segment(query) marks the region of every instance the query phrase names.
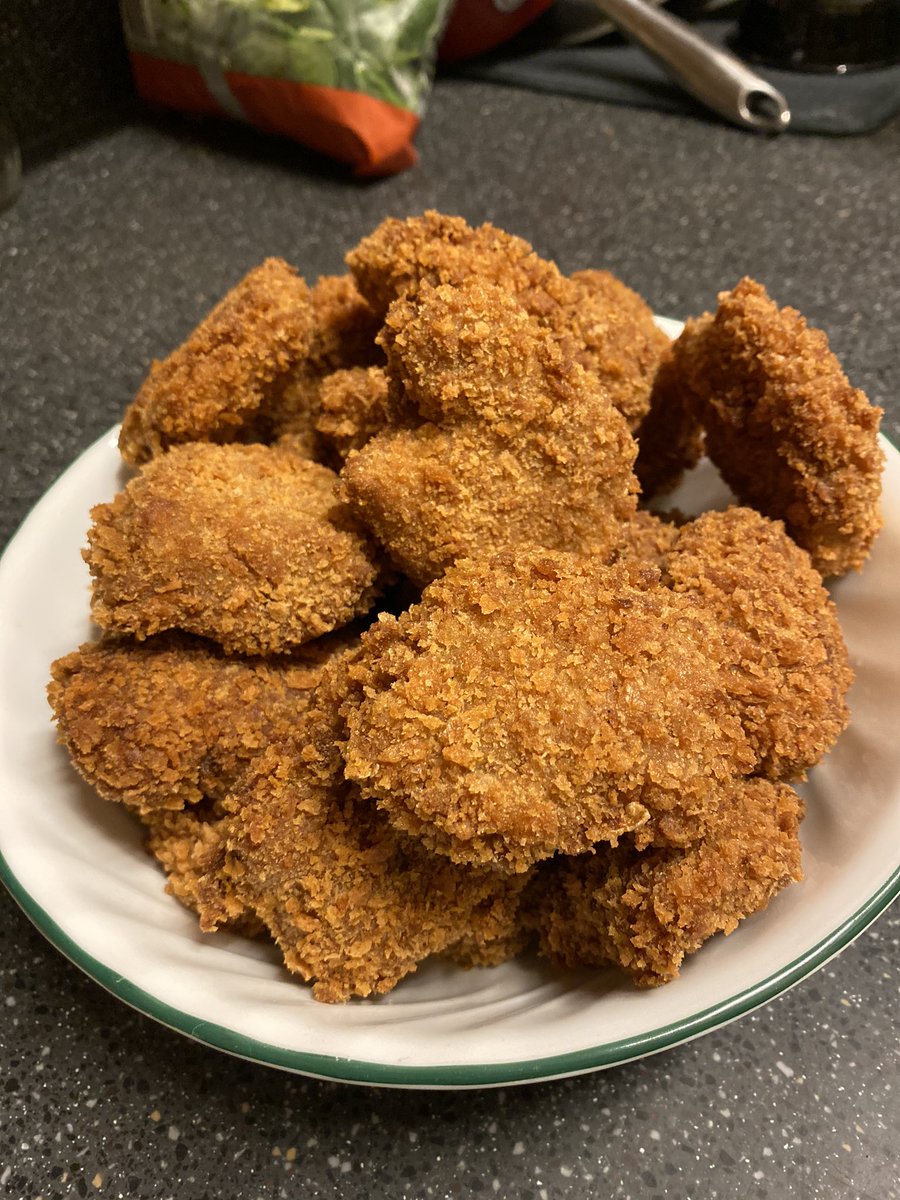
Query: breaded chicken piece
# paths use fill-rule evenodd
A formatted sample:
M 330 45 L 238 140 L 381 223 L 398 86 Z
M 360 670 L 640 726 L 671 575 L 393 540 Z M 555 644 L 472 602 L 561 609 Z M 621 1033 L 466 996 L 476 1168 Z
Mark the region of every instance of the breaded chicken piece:
M 237 897 L 231 881 L 223 871 L 226 853 L 225 832 L 227 825 L 221 801 L 202 800 L 189 808 L 176 811 L 161 809 L 143 814 L 141 818 L 147 830 L 146 847 L 161 865 L 167 877 L 166 891 L 199 916 L 201 928 L 208 930 L 222 927 L 247 936 L 255 936 L 263 931 L 263 925 Z
M 321 406 L 323 381 L 335 372 L 383 364 L 384 354 L 375 340 L 382 323 L 358 291 L 350 275 L 320 277 L 311 292 L 312 326 L 308 352 L 298 364 L 283 390 L 272 394 L 261 415 L 260 440 L 271 441 L 288 434 L 303 441 L 309 457 L 318 458 L 321 447 L 316 425 Z
M 363 635 L 359 699 L 344 704 L 349 738 L 344 749 L 346 774 L 388 814 L 395 826 L 457 862 L 494 863 L 516 872 L 559 851 L 570 855 L 636 830 L 641 844 L 657 839 L 695 840 L 704 827 L 706 809 L 730 777 L 753 772 L 757 761 L 726 692 L 731 667 L 717 621 L 696 598 L 665 589 L 656 569 L 633 559 L 608 567 L 596 559 L 522 547 L 490 558 L 462 561 L 424 591 L 422 600 L 397 619 L 383 616 Z
M 486 223 L 474 229 L 463 219 L 427 210 L 423 215 L 405 219 L 387 218 L 345 256 L 358 289 L 376 313 L 384 317 L 395 299 L 413 296 L 423 281 L 433 286 L 446 283 L 458 286 L 476 275 L 497 285 L 524 303 L 530 297 L 533 316 L 540 310 L 550 314 L 570 292 L 555 265 L 539 257 L 528 242 Z
M 596 852 L 549 863 L 535 882 L 526 909 L 539 932 L 541 952 L 558 965 L 569 967 L 617 964 L 641 987 L 659 986 L 677 977 L 682 960 L 718 932 L 731 933 L 742 919 L 764 908 L 779 891 L 802 876 L 798 827 L 804 811 L 800 797 L 786 785 L 752 778 L 724 785 L 715 815 L 703 840 L 680 849 L 651 849 L 639 854 L 627 839 L 615 847 L 598 847 Z
M 146 465 L 112 503 L 95 506 L 86 557 L 94 582 L 91 613 L 103 630 L 143 637 L 174 627 L 212 639 L 231 652 L 249 654 L 281 652 L 336 628 L 369 609 L 378 590 L 380 570 L 367 536 L 335 493 L 336 477 L 327 469 L 283 449 L 252 445 L 196 443 L 179 447 Z
M 433 859 L 417 844 L 394 831 L 385 816 L 344 782 L 337 740 L 342 731 L 338 708 L 348 686 L 344 661 L 325 674 L 314 706 L 300 719 L 292 741 L 272 744 L 256 761 L 226 805 L 230 810 L 226 875 L 241 901 L 253 909 L 273 934 L 289 969 L 314 982 L 313 997 L 329 1002 L 387 992 L 424 959 L 470 937 L 478 948 L 508 938 L 517 921 L 518 903 L 525 879 L 510 879 L 490 870 L 476 870 Z
M 88 644 L 53 663 L 48 697 L 56 719 L 59 740 L 66 748 L 77 771 L 105 799 L 120 802 L 144 815 L 222 800 L 252 758 L 272 740 L 287 736 L 308 704 L 326 663 L 350 644 L 343 635 L 332 635 L 303 647 L 292 655 L 264 659 L 228 657 L 213 643 L 179 633 L 165 633 L 139 643 L 115 637 Z
M 282 390 L 291 373 L 308 354 L 313 330 L 313 308 L 310 292 L 302 278 L 282 259 L 268 259 L 239 282 L 198 326 L 183 345 L 161 362 L 156 362 L 123 419 L 118 448 L 128 464 L 140 465 L 176 444 L 197 441 L 224 442 L 248 439 L 260 413 Z
M 771 521 L 749 508 L 733 507 L 724 512 L 708 512 L 680 528 L 664 567 L 664 581 L 676 591 L 697 596 L 719 624 L 733 668 L 728 684 L 729 695 L 739 706 L 742 724 L 758 758 L 757 772 L 773 780 L 803 778 L 805 771 L 821 760 L 847 725 L 849 714 L 844 698 L 853 678 L 835 607 L 807 555 L 788 536 L 781 521 Z
M 674 367 L 688 404 L 705 427 L 707 451 L 739 499 L 771 517 L 783 519 L 791 536 L 810 554 L 817 569 L 825 576 L 836 576 L 861 566 L 881 525 L 880 498 L 884 457 L 877 440 L 881 410 L 872 406 L 862 391 L 851 387 L 823 332 L 811 329 L 797 310 L 777 307 L 760 284 L 746 277 L 730 292 L 720 293 L 717 311 L 690 322 L 673 346 Z
M 668 346 L 668 338 L 654 323 L 652 311 L 640 296 L 610 272 L 601 270 L 582 270 L 571 274 L 570 283 L 576 287 L 569 327 L 576 360 L 602 382 L 614 404 L 625 417 L 632 432 L 640 426 L 649 408 L 653 382 L 660 362 Z M 554 332 L 561 337 L 566 333 L 566 326 L 554 325 Z
M 554 264 L 540 258 L 528 243 L 487 223 L 474 229 L 462 219 L 431 212 L 406 220 L 386 219 L 346 257 L 360 290 L 377 313 L 384 314 L 396 298 L 412 296 L 423 283 L 460 285 L 477 277 L 506 291 L 565 348 L 565 354 L 596 375 L 633 430 L 647 410 L 654 371 L 668 341 L 653 323 L 651 312 L 638 296 L 606 271 L 582 271 L 566 279 Z
M 476 278 L 458 287 L 423 285 L 413 300 L 400 299 L 391 307 L 383 333 L 394 408 L 411 423 L 386 429 L 349 457 L 341 473 L 351 507 L 385 547 L 394 563 L 420 587 L 461 557 L 521 542 L 604 554 L 619 538 L 619 526 L 635 512 L 637 486 L 631 468 L 636 448 L 625 423 L 594 378 L 565 357 L 558 344 L 498 286 Z
M 638 454 L 634 469 L 641 487 L 642 498 L 646 500 L 676 489 L 686 471 L 692 469 L 700 459 L 703 447 L 703 431 L 679 384 L 670 349 L 659 362 L 650 397 L 650 406 L 635 435 L 638 442 Z
M 388 381 L 384 370 L 378 367 L 356 368 L 336 371 L 322 380 L 319 395 L 319 414 L 315 427 L 331 459 L 337 465 L 345 460 L 351 450 L 362 448 L 374 435 L 384 429 L 388 423 Z
M 686 846 L 702 835 L 726 780 L 761 773 L 775 780 L 800 777 L 829 750 L 848 720 L 844 697 L 852 678 L 833 605 L 807 558 L 777 524 L 746 510 L 735 509 L 665 532 L 668 543 L 623 552 L 617 564 L 524 548 L 493 557 L 463 561 L 424 591 L 421 601 L 395 620 L 384 616 L 362 637 L 361 698 L 347 704 L 346 774 L 404 830 L 457 862 L 493 862 L 515 871 L 559 851 L 572 855 L 632 832 L 636 846 Z

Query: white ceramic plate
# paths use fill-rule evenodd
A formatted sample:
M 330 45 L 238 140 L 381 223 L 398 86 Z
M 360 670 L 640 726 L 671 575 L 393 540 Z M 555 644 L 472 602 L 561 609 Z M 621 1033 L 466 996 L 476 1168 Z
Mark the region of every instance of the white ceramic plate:
M 201 935 L 192 916 L 163 892 L 163 876 L 141 848 L 140 831 L 127 812 L 100 800 L 80 782 L 55 740 L 44 692 L 50 662 L 94 635 L 88 617 L 88 573 L 80 557 L 91 505 L 113 497 L 123 479 L 113 430 L 82 455 L 34 509 L 7 550 L 0 574 L 0 874 L 20 906 L 52 943 L 97 982 L 140 1011 L 192 1038 L 246 1058 L 311 1075 L 361 1083 L 423 1087 L 472 1087 L 548 1079 L 607 1067 L 672 1046 L 720 1026 L 782 993 L 851 942 L 900 891 L 900 458 L 886 442 L 885 528 L 863 573 L 843 580 L 833 589 L 857 679 L 850 696 L 852 725 L 805 787 L 809 811 L 802 831 L 806 877 L 727 938 L 715 938 L 687 963 L 679 980 L 661 989 L 637 992 L 613 972 L 556 972 L 535 958 L 468 972 L 437 961 L 428 963 L 386 998 L 333 1007 L 314 1003 L 307 988 L 284 972 L 272 947 L 223 934 Z M 700 466 L 676 496 L 681 505 L 696 511 L 725 504 L 729 495 L 709 463 Z

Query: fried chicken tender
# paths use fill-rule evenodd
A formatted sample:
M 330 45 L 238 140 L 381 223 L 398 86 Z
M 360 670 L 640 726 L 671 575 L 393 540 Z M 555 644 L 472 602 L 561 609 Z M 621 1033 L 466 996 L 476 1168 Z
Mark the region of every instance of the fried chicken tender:
M 728 685 L 729 695 L 739 706 L 743 728 L 758 758 L 757 772 L 771 779 L 799 779 L 826 754 L 848 722 L 849 714 L 844 698 L 853 678 L 835 607 L 805 553 L 788 536 L 781 521 L 771 521 L 749 508 L 733 507 L 725 512 L 707 512 L 680 529 L 664 566 L 664 580 L 674 591 L 698 597 L 718 622 L 733 667 Z
M 870 404 L 862 391 L 851 387 L 823 332 L 810 328 L 795 309 L 777 307 L 760 284 L 746 277 L 730 292 L 720 293 L 717 311 L 690 322 L 672 348 L 675 371 L 686 400 L 706 429 L 707 451 L 739 499 L 771 517 L 783 519 L 791 536 L 809 553 L 821 574 L 834 577 L 861 566 L 881 525 L 880 496 L 884 456 L 876 440 L 882 411 Z
M 222 800 L 251 759 L 272 740 L 287 736 L 310 701 L 326 662 L 347 647 L 348 639 L 336 634 L 305 646 L 291 655 L 264 659 L 228 657 L 214 644 L 181 633 L 164 633 L 140 643 L 115 637 L 87 644 L 52 664 L 48 697 L 55 716 L 59 738 L 79 773 L 105 799 L 120 802 L 144 816 Z
M 198 326 L 183 345 L 162 362 L 156 362 L 123 419 L 118 448 L 128 464 L 141 465 L 176 444 L 196 441 L 227 442 L 247 439 L 261 411 L 284 387 L 288 377 L 309 351 L 313 330 L 313 304 L 307 284 L 281 259 L 268 259 L 239 282 Z
M 319 396 L 319 413 L 315 427 L 336 465 L 343 463 L 352 449 L 360 449 L 376 434 L 388 426 L 388 381 L 384 370 L 378 367 L 356 368 L 336 371 L 322 380 Z
M 595 379 L 565 357 L 558 344 L 498 286 L 474 278 L 460 287 L 423 285 L 414 299 L 400 299 L 391 306 L 383 334 L 395 411 L 411 422 L 386 429 L 349 457 L 341 473 L 349 503 L 404 573 L 421 587 L 461 556 L 520 542 L 603 553 L 620 539 L 620 527 L 636 510 L 636 485 L 631 468 L 636 448 L 625 423 Z
M 733 774 L 751 774 L 757 763 L 734 707 L 727 702 L 728 665 L 718 623 L 694 597 L 676 594 L 661 585 L 656 569 L 631 559 L 610 567 L 595 559 L 521 547 L 493 558 L 462 561 L 423 593 L 422 601 L 397 619 L 382 616 L 363 636 L 363 695 L 357 704 L 346 704 L 345 773 L 389 815 L 395 826 L 457 862 L 496 863 L 517 872 L 558 851 L 574 854 L 637 830 L 642 844 L 670 834 L 687 841 L 698 837 L 710 799 Z
M 601 270 L 582 270 L 571 274 L 570 281 L 578 290 L 573 299 L 574 309 L 570 317 L 570 336 L 576 347 L 575 359 L 603 383 L 616 407 L 625 417 L 631 430 L 639 428 L 650 406 L 654 378 L 661 360 L 668 346 L 668 338 L 654 323 L 652 311 L 640 296 L 610 272 Z M 566 336 L 566 325 L 554 325 L 557 336 Z
M 516 922 L 524 879 L 509 879 L 494 871 L 470 869 L 432 858 L 419 845 L 393 830 L 385 816 L 344 782 L 337 741 L 342 731 L 338 708 L 347 691 L 346 662 L 342 659 L 321 681 L 316 703 L 300 720 L 292 741 L 272 744 L 256 761 L 225 806 L 230 809 L 227 876 L 238 897 L 261 918 L 278 943 L 289 969 L 314 982 L 313 997 L 331 1003 L 388 991 L 428 956 L 470 939 L 474 955 L 486 955 L 489 944 L 508 940 Z
M 430 211 L 409 220 L 386 219 L 346 257 L 359 289 L 377 313 L 385 314 L 397 298 L 413 296 L 422 283 L 462 285 L 476 276 L 495 285 L 512 297 L 557 340 L 565 343 L 565 353 L 598 377 L 633 430 L 647 410 L 654 371 L 668 340 L 654 325 L 651 312 L 640 298 L 608 272 L 584 270 L 566 279 L 554 264 L 540 258 L 528 243 L 487 223 L 474 229 L 462 219 Z
M 177 811 L 158 809 L 141 816 L 147 831 L 145 846 L 161 865 L 167 877 L 166 891 L 199 916 L 202 929 L 225 928 L 252 937 L 263 931 L 263 925 L 236 896 L 231 882 L 223 870 L 226 856 L 225 832 L 227 824 L 221 801 L 202 800 L 188 808 Z
M 635 435 L 638 442 L 638 454 L 634 469 L 640 484 L 643 499 L 670 492 L 678 486 L 685 472 L 693 468 L 699 460 L 703 449 L 703 431 L 680 386 L 670 349 L 660 362 L 654 379 L 649 408 Z
M 558 852 L 573 855 L 631 832 L 637 847 L 690 844 L 703 834 L 724 785 L 735 776 L 798 777 L 823 756 L 847 722 L 844 694 L 852 678 L 833 607 L 809 561 L 776 523 L 738 509 L 665 532 L 671 544 L 662 572 L 626 549 L 618 563 L 525 548 L 458 564 L 423 592 L 422 600 L 397 619 L 383 617 L 363 635 L 363 698 L 347 706 L 346 774 L 404 831 L 457 862 L 496 863 L 515 871 Z
M 744 918 L 763 909 L 780 890 L 802 877 L 798 827 L 804 811 L 800 797 L 785 784 L 750 778 L 724 785 L 706 836 L 695 844 L 679 849 L 652 849 L 639 854 L 628 840 L 575 858 L 559 859 L 542 869 L 526 908 L 540 935 L 540 951 L 558 965 L 570 967 L 617 964 L 641 987 L 659 986 L 677 977 L 682 960 L 718 932 L 731 933 Z
M 289 435 L 304 446 L 307 456 L 319 459 L 322 443 L 316 428 L 321 407 L 323 383 L 332 373 L 382 364 L 385 356 L 375 341 L 382 322 L 359 293 L 350 275 L 320 277 L 311 292 L 312 326 L 308 351 L 293 371 L 285 387 L 271 396 L 261 415 L 260 440 L 269 441 Z
M 402 220 L 388 217 L 345 256 L 358 288 L 375 312 L 384 316 L 395 299 L 414 296 L 422 281 L 433 286 L 446 283 L 458 286 L 476 275 L 514 295 L 535 316 L 542 312 L 553 314 L 563 296 L 571 295 L 555 265 L 539 257 L 528 242 L 486 223 L 474 229 L 463 219 L 427 210 L 422 216 Z M 561 286 L 560 296 L 553 295 L 555 286 Z
M 94 579 L 92 614 L 103 630 L 143 637 L 174 627 L 215 640 L 231 653 L 279 653 L 338 627 L 370 608 L 379 586 L 380 570 L 368 538 L 335 494 L 333 472 L 283 449 L 252 445 L 195 443 L 176 448 L 147 464 L 112 503 L 95 506 L 86 559 Z

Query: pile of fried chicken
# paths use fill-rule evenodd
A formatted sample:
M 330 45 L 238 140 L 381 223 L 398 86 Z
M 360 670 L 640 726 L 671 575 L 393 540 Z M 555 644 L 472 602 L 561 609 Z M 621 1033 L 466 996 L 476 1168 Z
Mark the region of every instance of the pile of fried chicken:
M 251 270 L 167 360 L 155 363 L 121 424 L 120 454 L 137 471 L 117 498 L 94 509 L 85 557 L 93 579 L 92 614 L 103 635 L 53 664 L 49 695 L 60 737 L 77 769 L 101 796 L 135 812 L 174 896 L 198 915 L 201 928 L 268 936 L 322 1002 L 387 992 L 433 953 L 467 966 L 498 964 L 531 945 L 560 966 L 619 966 L 641 987 L 672 981 L 684 958 L 717 932 L 728 933 L 801 874 L 799 781 L 831 749 L 845 725 L 851 672 L 836 613 L 822 580 L 861 567 L 880 525 L 879 410 L 849 384 L 825 337 L 746 278 L 670 344 L 639 297 L 605 270 L 564 275 L 518 236 L 431 212 L 407 220 L 387 219 L 347 255 L 349 274 L 308 284 L 281 259 Z M 740 503 L 693 519 L 647 508 L 706 452 Z

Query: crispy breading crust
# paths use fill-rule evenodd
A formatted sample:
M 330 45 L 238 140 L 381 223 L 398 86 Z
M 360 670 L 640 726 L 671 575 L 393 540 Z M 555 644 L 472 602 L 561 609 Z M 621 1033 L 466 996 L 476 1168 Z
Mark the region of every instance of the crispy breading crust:
M 581 271 L 568 280 L 553 263 L 541 259 L 527 242 L 486 223 L 473 230 L 462 218 L 445 216 L 431 211 L 405 221 L 387 218 L 346 257 L 360 290 L 376 311 L 385 315 L 395 299 L 415 294 L 421 283 L 461 285 L 475 276 L 500 287 L 565 346 L 565 353 L 597 376 L 633 430 L 646 412 L 656 363 L 668 340 L 655 326 L 645 302 L 607 271 Z
M 383 361 L 381 350 L 376 344 L 376 338 L 382 323 L 382 318 L 361 295 L 349 274 L 337 276 L 320 276 L 311 294 L 314 314 L 313 336 L 308 357 L 310 362 L 323 376 L 350 367 L 375 365 Z
M 776 893 L 792 882 L 802 880 L 798 831 L 804 808 L 800 798 L 789 786 L 752 778 L 725 785 L 707 835 L 698 843 L 679 849 L 654 849 L 639 854 L 626 839 L 617 848 L 598 847 L 596 853 L 555 861 L 542 870 L 523 909 L 540 934 L 540 951 L 562 967 L 618 965 L 641 987 L 658 986 L 677 977 L 682 960 L 717 932 L 731 933 L 742 919 L 764 908 Z
M 639 509 L 632 518 L 620 527 L 620 538 L 605 560 L 608 565 L 628 558 L 635 559 L 662 568 L 668 560 L 668 556 L 679 537 L 680 528 L 685 523 L 679 514 L 661 514 Z
M 287 736 L 309 702 L 326 662 L 348 643 L 338 634 L 305 646 L 292 655 L 264 659 L 227 657 L 215 644 L 183 634 L 167 633 L 138 644 L 119 637 L 88 644 L 53 663 L 48 696 L 57 724 L 58 736 L 79 773 L 105 799 L 118 801 L 143 814 L 198 804 L 205 799 L 222 800 L 251 759 L 273 739 Z
M 319 395 L 319 413 L 315 429 L 328 450 L 330 459 L 338 466 L 346 459 L 351 450 L 360 449 L 388 424 L 388 381 L 384 370 L 378 367 L 357 367 L 332 373 L 323 379 Z
M 383 617 L 363 637 L 364 655 L 356 667 L 363 697 L 346 701 L 346 775 L 377 801 L 398 827 L 458 862 L 494 862 L 516 871 L 557 851 L 572 855 L 632 831 L 636 845 L 686 845 L 699 837 L 727 779 L 759 773 L 775 779 L 798 778 L 830 748 L 848 720 L 844 696 L 852 678 L 834 609 L 806 555 L 789 540 L 781 526 L 747 510 L 735 509 L 658 533 L 664 541 L 624 552 L 617 564 L 525 548 L 456 565 L 398 620 Z M 647 563 L 663 559 L 663 574 Z
M 637 484 L 630 468 L 637 450 L 625 424 L 593 377 L 565 357 L 558 344 L 497 286 L 476 278 L 460 286 L 421 287 L 413 300 L 402 298 L 391 307 L 383 334 L 394 408 L 416 424 L 388 428 L 347 459 L 342 475 L 350 505 L 385 547 L 396 565 L 421 587 L 461 556 L 521 542 L 603 553 L 619 539 L 619 526 L 635 512 Z
M 634 469 L 640 484 L 643 500 L 674 490 L 681 481 L 683 473 L 697 465 L 703 449 L 703 432 L 693 408 L 688 404 L 679 383 L 670 349 L 659 363 L 652 387 L 649 410 L 637 430 L 638 454 Z
M 463 561 L 424 591 L 422 601 L 397 619 L 382 617 L 362 638 L 365 654 L 356 668 L 364 696 L 344 706 L 349 736 L 345 750 L 346 772 L 402 829 L 458 862 L 497 863 L 514 872 L 556 852 L 580 853 L 598 842 L 638 830 L 643 843 L 658 838 L 690 842 L 702 830 L 706 806 L 726 778 L 751 772 L 757 764 L 736 712 L 727 702 L 725 648 L 716 622 L 694 597 L 677 595 L 661 585 L 656 569 L 631 559 L 609 568 L 595 559 L 522 548 L 487 559 Z
M 672 352 L 679 383 L 705 430 L 707 451 L 738 498 L 767 515 L 783 519 L 791 536 L 810 554 L 818 570 L 827 577 L 861 566 L 881 525 L 880 498 L 884 456 L 876 440 L 882 411 L 870 404 L 862 391 L 851 387 L 823 332 L 809 327 L 797 310 L 777 307 L 760 284 L 746 277 L 730 292 L 720 293 L 717 311 L 687 323 Z
M 559 304 L 560 296 L 570 294 L 564 286 L 558 296 L 553 290 L 564 281 L 555 265 L 540 258 L 528 242 L 486 223 L 474 229 L 461 217 L 448 216 L 429 210 L 420 216 L 402 220 L 388 217 L 345 256 L 360 292 L 382 319 L 395 299 L 413 296 L 421 283 L 459 285 L 477 275 L 505 289 L 511 296 L 531 298 L 530 311 L 551 313 Z
M 444 951 L 443 956 L 457 965 L 467 969 L 498 966 L 516 957 L 526 949 L 533 940 L 533 931 L 523 925 L 520 910 L 509 908 L 502 910 L 502 919 L 498 922 L 494 914 L 499 906 L 495 905 L 489 935 L 471 933 Z
M 277 653 L 326 633 L 368 610 L 379 588 L 379 567 L 367 537 L 334 492 L 336 477 L 327 469 L 280 448 L 196 443 L 176 448 L 148 464 L 113 502 L 92 509 L 93 524 L 85 557 L 94 578 L 92 614 L 102 629 L 142 637 L 175 627 L 218 641 L 228 651 L 243 653 Z
M 126 462 L 136 466 L 180 443 L 196 441 L 226 442 L 246 439 L 260 412 L 283 388 L 287 378 L 308 353 L 313 329 L 313 308 L 308 286 L 285 261 L 270 258 L 240 281 L 198 326 L 184 343 L 163 361 L 154 363 L 148 376 L 123 419 L 118 448 Z
M 323 381 L 334 372 L 383 364 L 384 354 L 375 341 L 382 322 L 358 292 L 351 276 L 320 276 L 311 293 L 312 325 L 308 352 L 294 370 L 283 389 L 272 394 L 260 414 L 261 440 L 271 442 L 289 433 L 295 440 L 295 446 L 302 445 L 308 457 L 319 458 L 322 444 L 316 426 L 321 406 Z
M 387 818 L 343 781 L 337 742 L 342 730 L 337 708 L 347 689 L 344 660 L 325 673 L 315 704 L 299 721 L 296 735 L 289 743 L 273 744 L 257 760 L 229 800 L 227 886 L 262 919 L 278 943 L 289 969 L 314 982 L 313 996 L 329 1003 L 389 991 L 425 958 L 471 937 L 481 952 L 492 942 L 507 938 L 516 921 L 524 879 L 511 879 L 491 870 L 475 870 L 434 859 L 414 842 L 393 830 Z
M 733 664 L 728 685 L 729 695 L 739 707 L 743 728 L 759 760 L 757 771 L 773 780 L 802 778 L 806 770 L 819 762 L 848 723 L 849 713 L 844 698 L 853 678 L 836 611 L 807 555 L 788 536 L 781 521 L 772 521 L 750 509 L 734 506 L 725 512 L 707 512 L 681 528 L 665 563 L 664 580 L 673 590 L 698 597 L 717 621 L 726 644 L 726 659 Z
M 159 810 L 141 816 L 147 831 L 145 845 L 162 867 L 167 877 L 166 891 L 198 915 L 201 929 L 208 931 L 223 927 L 246 936 L 255 936 L 263 931 L 263 925 L 236 895 L 228 877 L 223 871 L 226 849 L 224 832 L 226 828 L 225 814 L 220 801 L 202 801 L 185 810 Z
M 624 415 L 632 432 L 641 425 L 650 404 L 651 390 L 658 366 L 668 346 L 668 338 L 654 323 L 652 311 L 641 297 L 610 272 L 599 270 L 581 270 L 572 274 L 570 281 L 579 290 L 570 319 L 571 337 L 576 344 L 575 359 L 602 382 L 615 406 Z M 553 328 L 559 337 L 565 333 L 565 327 L 560 325 Z M 576 347 L 583 342 L 583 351 Z

